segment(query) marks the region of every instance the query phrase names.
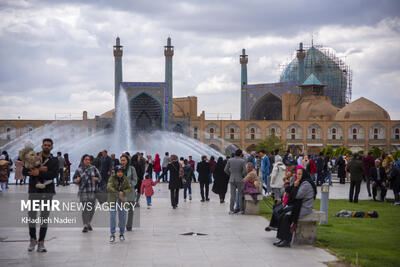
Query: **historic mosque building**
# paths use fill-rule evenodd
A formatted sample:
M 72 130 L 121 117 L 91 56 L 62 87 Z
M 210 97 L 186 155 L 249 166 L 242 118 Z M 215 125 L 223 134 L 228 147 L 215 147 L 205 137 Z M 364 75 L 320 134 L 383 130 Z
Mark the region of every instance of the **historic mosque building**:
M 240 120 L 206 120 L 204 110 L 198 116 L 196 96 L 173 98 L 173 62 L 174 48 L 169 37 L 164 47 L 165 65 L 165 78 L 163 82 L 129 82 L 123 80 L 122 69 L 123 48 L 118 37 L 113 50 L 115 61 L 115 107 L 122 89 L 127 96 L 133 134 L 142 131 L 162 130 L 178 132 L 200 141 L 223 153 L 231 151 L 235 146 L 251 152 L 258 142 L 273 134 L 282 138 L 288 148 L 294 152 L 302 151 L 309 154 L 318 153 L 323 147 L 330 146 L 334 148 L 344 146 L 355 152 L 377 146 L 389 152 L 400 149 L 400 121 L 393 121 L 385 110 L 375 103 L 363 97 L 351 102 L 351 70 L 331 52 L 321 47 L 313 46 L 306 48 L 300 43 L 296 56 L 283 70 L 279 83 L 248 84 L 247 75 L 248 56 L 244 48 L 239 58 L 241 66 L 241 103 Z M 82 132 L 89 136 L 100 130 L 112 130 L 115 113 L 113 109 L 91 119 L 87 119 L 87 112 L 83 112 L 82 120 L 61 121 L 61 123 L 70 125 L 71 134 Z M 22 135 L 28 133 L 36 128 L 55 121 L 49 120 L 0 120 L 0 145 L 4 145 Z

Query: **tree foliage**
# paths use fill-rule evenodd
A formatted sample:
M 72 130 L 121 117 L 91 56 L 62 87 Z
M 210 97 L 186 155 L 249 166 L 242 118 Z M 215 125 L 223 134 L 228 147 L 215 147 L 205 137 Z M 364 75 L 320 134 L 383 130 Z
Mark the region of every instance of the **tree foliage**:
M 372 152 L 372 156 L 375 158 L 379 158 L 383 155 L 381 154 L 384 154 L 384 151 L 379 148 L 380 147 L 374 146 L 371 150 L 370 148 L 370 152 Z
M 272 152 L 278 149 L 281 151 L 283 151 L 285 147 L 284 141 L 279 137 L 273 134 L 269 136 L 264 140 L 263 140 L 256 144 L 256 147 L 257 151 L 264 150 L 267 152 Z
M 340 147 L 336 149 L 333 154 L 335 157 L 347 155 L 352 155 L 352 151 L 345 147 Z

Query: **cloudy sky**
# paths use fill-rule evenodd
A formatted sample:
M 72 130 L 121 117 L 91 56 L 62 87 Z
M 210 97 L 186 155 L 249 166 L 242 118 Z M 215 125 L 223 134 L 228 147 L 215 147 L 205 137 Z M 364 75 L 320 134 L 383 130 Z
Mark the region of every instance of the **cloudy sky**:
M 248 69 L 249 83 L 269 83 L 279 81 L 280 66 L 290 60 L 300 41 L 309 46 L 314 35 L 314 42 L 334 49 L 339 57 L 343 58 L 353 71 L 353 100 L 365 96 L 388 110 L 393 119 L 400 119 L 400 2 L 396 0 L 390 1 L 366 0 L 301 0 L 297 1 L 273 0 L 180 1 L 172 0 L 97 1 L 83 0 L 70 1 L 40 0 L 35 1 L 13 0 L 0 0 L 0 119 L 51 119 L 71 113 L 73 117 L 80 117 L 83 110 L 88 110 L 89 118 L 113 108 L 114 82 L 114 61 L 112 50 L 116 36 L 120 36 L 124 48 L 123 65 L 123 81 L 164 81 L 164 63 L 163 48 L 169 35 L 175 47 L 174 64 L 174 96 L 198 96 L 198 113 L 205 109 L 210 119 L 217 113 L 227 113 L 235 119 L 239 119 L 240 87 L 240 72 L 239 55 L 242 48 L 246 48 L 249 59 Z

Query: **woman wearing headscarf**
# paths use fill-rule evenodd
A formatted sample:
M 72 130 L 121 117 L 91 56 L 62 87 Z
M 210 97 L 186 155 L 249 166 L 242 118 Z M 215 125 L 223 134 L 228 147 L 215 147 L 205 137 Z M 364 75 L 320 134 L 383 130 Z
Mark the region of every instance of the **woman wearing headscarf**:
M 69 159 L 69 155 L 66 153 L 64 155 L 65 162 L 65 166 L 64 173 L 63 172 L 64 177 L 65 185 L 69 185 L 70 177 L 70 167 L 72 164 Z
M 137 183 L 138 179 L 134 166 L 130 165 L 129 162 L 129 158 L 126 154 L 122 154 L 120 157 L 120 161 L 124 174 L 127 178 L 130 183 L 132 189 L 134 189 Z M 134 211 L 131 204 L 130 206 L 129 204 L 128 218 L 127 219 L 126 228 L 127 232 L 132 230 Z M 131 203 L 132 204 L 135 202 L 135 190 L 132 190 L 127 196 L 127 201 Z
M 159 180 L 161 169 L 160 161 L 160 157 L 159 154 L 156 154 L 153 163 L 154 164 L 153 169 L 155 173 L 156 177 L 156 180 Z
M 140 191 L 144 173 L 142 167 L 140 166 L 138 154 L 134 154 L 131 159 L 131 166 L 133 166 L 136 171 L 137 177 L 137 182 L 135 188 L 134 188 L 136 192 L 135 192 L 136 194 L 135 199 L 136 207 L 140 207 Z
M 95 206 L 96 198 L 95 194 L 98 186 L 101 180 L 101 176 L 99 171 L 95 166 L 91 165 L 91 160 L 89 155 L 85 154 L 82 158 L 80 164 L 73 177 L 73 182 L 79 186 L 78 196 L 83 204 L 84 209 L 82 211 L 82 220 L 84 226 L 82 232 L 92 231 L 91 221 L 93 217 L 95 210 Z
M 287 204 L 288 207 L 287 211 L 282 214 L 279 219 L 277 237 L 279 241 L 274 243 L 275 246 L 282 247 L 289 247 L 292 237 L 292 233 L 294 232 L 298 219 L 303 217 L 311 213 L 314 202 L 317 192 L 316 186 L 309 176 L 305 169 L 301 166 L 297 166 L 296 171 L 296 179 L 293 185 L 290 190 L 289 200 Z
M 182 185 L 183 169 L 180 164 L 176 155 L 171 155 L 170 159 L 171 161 L 167 166 L 160 177 L 161 180 L 165 175 L 166 175 L 168 171 L 170 172 L 170 176 L 169 187 L 171 199 L 171 205 L 175 210 L 178 206 L 179 198 L 179 189 L 180 189 Z
M 338 169 L 338 177 L 340 180 L 340 184 L 345 184 L 346 172 L 346 163 L 344 159 L 343 160 L 343 156 L 339 156 L 337 163 Z
M 229 182 L 229 176 L 225 173 L 224 169 L 227 162 L 222 159 L 224 158 L 220 157 L 219 157 L 215 166 L 214 172 L 213 177 L 214 175 L 214 183 L 212 189 L 213 192 L 219 195 L 220 199 L 220 203 L 224 203 L 225 197 L 227 191 L 227 187 Z

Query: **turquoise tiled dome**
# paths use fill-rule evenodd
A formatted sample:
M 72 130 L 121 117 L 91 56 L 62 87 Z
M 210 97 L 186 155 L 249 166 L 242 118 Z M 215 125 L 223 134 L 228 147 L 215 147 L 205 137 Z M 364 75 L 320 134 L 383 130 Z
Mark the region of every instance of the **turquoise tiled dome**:
M 316 77 L 325 87 L 325 95 L 331 99 L 333 105 L 339 107 L 343 107 L 346 103 L 347 77 L 346 71 L 339 66 L 336 61 L 325 54 L 315 47 L 311 47 L 306 51 L 306 55 L 304 62 L 305 73 L 304 77 L 307 78 L 313 73 Z M 294 81 L 298 81 L 298 61 L 296 57 L 288 65 L 281 74 L 280 78 L 280 82 Z

